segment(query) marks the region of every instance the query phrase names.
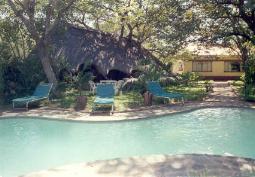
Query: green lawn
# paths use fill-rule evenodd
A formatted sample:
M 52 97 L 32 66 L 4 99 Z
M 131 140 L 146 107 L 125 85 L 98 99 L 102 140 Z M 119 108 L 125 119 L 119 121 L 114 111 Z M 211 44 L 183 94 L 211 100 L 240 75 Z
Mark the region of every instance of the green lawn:
M 135 108 L 141 106 L 143 106 L 143 99 L 142 95 L 138 92 L 134 91 L 129 91 L 131 92 L 123 92 L 121 95 L 115 96 L 115 110 L 119 111 L 123 111 L 128 109 L 131 108 Z M 197 86 L 170 86 L 165 88 L 166 91 L 173 92 L 178 92 L 184 94 L 185 98 L 185 100 L 193 100 L 191 101 L 199 100 L 203 100 L 203 99 L 206 95 L 205 88 L 202 86 Z M 58 99 L 53 99 L 50 104 L 51 107 L 72 108 L 74 108 L 76 99 L 76 97 L 78 94 L 77 90 L 73 89 L 66 89 L 61 95 Z M 88 98 L 86 109 L 87 111 L 91 111 L 92 106 L 95 96 L 87 92 L 83 92 L 82 95 L 87 95 L 87 100 Z M 162 100 L 156 100 L 152 103 L 155 104 L 163 104 Z
M 246 101 L 255 101 L 255 89 L 254 87 L 250 88 L 250 95 L 245 96 L 244 93 L 244 85 L 243 81 L 234 81 L 230 82 L 230 83 L 235 91 L 236 92 L 240 94 Z
M 172 86 L 166 87 L 166 91 L 172 92 L 176 92 L 184 94 L 185 100 L 194 101 L 200 100 L 199 101 L 203 100 L 203 99 L 206 95 L 207 94 L 204 86 L 202 85 L 183 86 L 179 85 L 180 86 Z
M 124 92 L 120 95 L 118 95 L 114 97 L 114 100 L 115 110 L 119 111 L 123 111 L 128 109 L 129 108 L 135 108 L 143 105 L 143 98 L 141 94 L 137 92 Z M 87 110 L 91 110 L 95 96 L 91 95 L 89 95 L 88 98 Z
M 120 111 L 126 110 L 128 108 L 132 108 L 143 105 L 143 98 L 141 94 L 137 92 L 131 91 L 133 92 L 124 92 L 120 95 L 115 96 L 114 102 L 116 111 L 117 110 Z M 72 108 L 76 107 L 75 106 L 76 97 L 78 94 L 79 93 L 75 90 L 67 90 L 60 98 L 56 99 L 53 100 L 50 104 L 51 107 Z M 91 110 L 94 98 L 95 98 L 95 96 L 91 94 L 88 94 L 88 92 L 83 92 L 82 94 L 87 96 L 87 103 L 86 110 L 89 111 Z

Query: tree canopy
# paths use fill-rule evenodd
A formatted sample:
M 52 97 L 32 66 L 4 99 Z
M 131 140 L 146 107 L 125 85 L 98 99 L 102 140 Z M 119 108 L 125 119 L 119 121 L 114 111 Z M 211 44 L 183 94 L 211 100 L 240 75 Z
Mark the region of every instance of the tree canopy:
M 92 1 L 86 0 L 77 2 L 79 5 L 75 6 L 69 13 L 69 21 L 72 23 L 84 26 L 86 28 L 92 28 L 111 33 L 120 39 L 124 37 L 136 41 L 159 57 L 166 57 L 174 54 L 187 42 L 187 38 L 193 34 L 198 27 L 200 21 L 192 10 L 193 4 L 186 0 L 181 1 L 175 0 L 170 1 L 164 0 L 121 0 L 117 1 L 109 0 L 94 0 Z
M 55 69 L 52 63 L 55 56 L 51 55 L 52 47 L 50 38 L 54 30 L 62 30 L 57 28 L 59 22 L 64 21 L 72 25 L 109 33 L 121 42 L 124 38 L 130 41 L 135 41 L 142 48 L 151 54 L 151 56 L 166 64 L 175 55 L 190 42 L 200 42 L 204 44 L 230 46 L 241 48 L 243 58 L 247 58 L 249 51 L 249 46 L 255 45 L 255 4 L 253 0 L 166 0 L 9 0 L 1 2 L 1 12 L 1 50 L 8 48 L 12 57 L 24 59 L 35 47 L 39 52 L 39 57 L 45 74 L 50 82 L 57 83 L 58 80 L 55 73 Z

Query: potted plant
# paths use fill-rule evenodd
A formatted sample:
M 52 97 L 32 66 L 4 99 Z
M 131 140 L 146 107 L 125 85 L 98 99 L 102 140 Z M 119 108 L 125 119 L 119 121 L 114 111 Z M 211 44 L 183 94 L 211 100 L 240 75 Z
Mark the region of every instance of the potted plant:
M 88 86 L 89 79 L 90 81 L 92 77 L 92 74 L 90 72 L 86 72 L 82 71 L 78 73 L 74 78 L 74 84 L 77 89 L 78 89 L 78 93 L 79 93 L 76 98 L 75 109 L 76 110 L 84 110 L 86 108 L 87 100 L 87 95 L 82 94 L 82 90 L 83 90 L 85 86 Z
M 207 80 L 206 82 L 205 80 L 205 87 L 207 94 L 209 92 L 213 92 L 213 87 L 212 82 Z

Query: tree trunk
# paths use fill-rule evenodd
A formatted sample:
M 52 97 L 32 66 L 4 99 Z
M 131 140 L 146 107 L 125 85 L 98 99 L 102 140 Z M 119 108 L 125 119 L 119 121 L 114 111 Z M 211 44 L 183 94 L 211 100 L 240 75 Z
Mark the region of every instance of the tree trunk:
M 119 35 L 119 39 L 120 41 L 123 37 L 125 28 L 123 24 L 121 27 L 120 37 Z
M 244 93 L 246 97 L 247 95 L 247 91 L 246 93 L 247 87 L 250 83 L 250 78 L 249 80 L 250 75 L 249 71 L 248 56 L 249 58 L 248 54 L 248 50 L 247 47 L 243 46 L 241 46 L 241 58 L 243 63 L 243 67 L 245 75 L 244 82 Z
M 133 29 L 131 25 L 129 24 L 127 24 L 129 30 L 128 39 L 129 44 L 131 44 L 133 35 Z
M 57 85 L 57 79 L 52 67 L 51 64 L 49 56 L 48 47 L 47 43 L 44 41 L 45 42 L 41 42 L 38 49 L 39 55 L 43 68 L 43 69 L 45 73 L 49 83 L 53 83 L 54 87 Z
M 243 64 L 244 67 L 243 67 L 245 74 L 247 73 L 249 65 L 248 67 L 248 49 L 245 47 L 241 47 L 241 57 Z

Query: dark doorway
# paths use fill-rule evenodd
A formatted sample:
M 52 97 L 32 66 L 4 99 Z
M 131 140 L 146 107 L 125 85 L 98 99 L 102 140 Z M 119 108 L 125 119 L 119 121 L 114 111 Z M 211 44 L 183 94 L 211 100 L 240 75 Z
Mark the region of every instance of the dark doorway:
M 111 80 L 122 80 L 124 78 L 128 78 L 129 76 L 130 75 L 126 73 L 119 70 L 113 69 L 114 70 L 110 70 L 107 75 L 107 78 Z

